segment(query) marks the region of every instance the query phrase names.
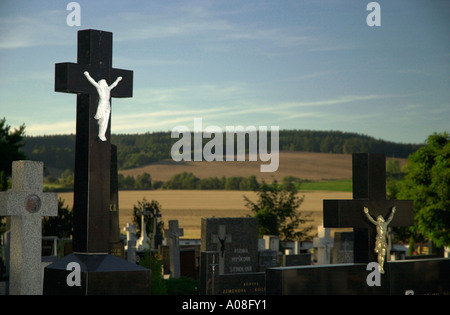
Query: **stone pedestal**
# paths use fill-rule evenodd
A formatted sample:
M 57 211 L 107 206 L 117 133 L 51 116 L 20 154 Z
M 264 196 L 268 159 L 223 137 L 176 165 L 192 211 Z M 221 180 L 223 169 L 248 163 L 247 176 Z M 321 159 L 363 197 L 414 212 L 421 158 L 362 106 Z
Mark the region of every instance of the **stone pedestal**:
M 66 295 L 149 295 L 151 292 L 151 271 L 145 268 L 121 259 L 109 254 L 97 254 L 75 253 L 67 256 L 53 264 L 45 268 L 44 283 L 44 295 L 57 295 L 61 294 Z M 80 267 L 80 286 L 68 284 L 73 277 L 73 273 L 77 271 L 71 269 L 67 270 L 70 263 L 77 263 Z

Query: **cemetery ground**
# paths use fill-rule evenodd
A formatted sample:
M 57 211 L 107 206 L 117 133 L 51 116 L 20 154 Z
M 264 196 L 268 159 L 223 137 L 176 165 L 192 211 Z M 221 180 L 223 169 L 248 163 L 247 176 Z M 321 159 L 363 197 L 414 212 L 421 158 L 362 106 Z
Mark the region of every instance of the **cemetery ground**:
M 257 201 L 256 193 L 252 191 L 229 191 L 219 190 L 215 191 L 197 190 L 150 190 L 146 191 L 140 190 L 136 191 L 119 191 L 119 222 L 122 234 L 125 226 L 133 221 L 133 206 L 145 197 L 147 201 L 156 200 L 162 205 L 161 216 L 161 220 L 165 222 L 166 227 L 169 220 L 178 220 L 180 225 L 184 230 L 184 238 L 191 238 L 200 239 L 201 218 L 216 217 L 244 217 L 253 215 L 250 210 L 245 207 L 244 195 L 253 201 Z M 300 191 L 298 195 L 305 196 L 304 201 L 300 207 L 300 211 L 304 214 L 311 213 L 311 218 L 313 221 L 307 224 L 314 226 L 311 233 L 317 233 L 317 226 L 322 224 L 323 199 L 347 199 L 351 198 L 352 192 L 332 191 Z M 61 197 L 71 210 L 73 201 L 73 193 L 59 193 L 59 197 Z

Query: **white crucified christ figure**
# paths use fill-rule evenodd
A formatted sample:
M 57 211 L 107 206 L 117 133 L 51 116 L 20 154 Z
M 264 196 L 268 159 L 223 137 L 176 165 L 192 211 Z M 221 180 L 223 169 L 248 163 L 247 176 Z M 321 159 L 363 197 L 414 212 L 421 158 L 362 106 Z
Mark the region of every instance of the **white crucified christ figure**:
M 90 83 L 96 88 L 99 95 L 99 100 L 96 115 L 93 117 L 98 120 L 99 129 L 98 133 L 98 137 L 103 141 L 107 140 L 105 136 L 109 121 L 110 114 L 111 110 L 110 97 L 110 92 L 122 79 L 122 77 L 118 77 L 109 87 L 106 80 L 102 79 L 97 82 L 91 77 L 88 71 L 85 71 L 84 74 Z

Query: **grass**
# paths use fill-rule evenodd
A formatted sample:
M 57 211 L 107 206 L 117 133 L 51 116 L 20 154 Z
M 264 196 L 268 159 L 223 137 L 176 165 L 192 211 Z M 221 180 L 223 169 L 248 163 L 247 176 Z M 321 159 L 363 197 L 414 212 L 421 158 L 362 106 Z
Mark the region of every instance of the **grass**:
M 312 191 L 332 191 L 351 192 L 352 190 L 352 179 L 349 179 L 345 180 L 338 180 L 320 181 L 304 182 L 300 184 L 300 188 L 301 190 Z

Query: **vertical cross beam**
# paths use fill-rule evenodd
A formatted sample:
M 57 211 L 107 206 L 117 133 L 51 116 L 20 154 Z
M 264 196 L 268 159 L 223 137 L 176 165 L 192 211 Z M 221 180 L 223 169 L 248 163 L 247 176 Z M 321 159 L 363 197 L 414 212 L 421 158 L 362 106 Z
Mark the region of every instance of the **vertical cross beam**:
M 21 294 L 30 295 L 42 294 L 42 275 L 41 258 L 42 236 L 42 216 L 56 216 L 58 207 L 58 198 L 56 193 L 43 193 L 43 162 L 27 161 L 14 161 L 12 165 L 12 187 L 10 191 L 0 193 L 0 215 L 11 216 L 11 235 L 10 258 L 10 294 L 15 295 Z
M 151 211 L 146 210 L 146 206 L 144 203 L 143 207 L 143 211 L 138 213 L 141 217 L 141 235 L 139 239 L 137 241 L 136 245 L 139 250 L 150 249 L 152 248 L 150 247 L 148 243 L 150 239 L 148 238 L 146 225 L 145 218 L 147 216 L 153 215 Z
M 413 200 L 386 200 L 386 175 L 385 156 L 381 154 L 371 154 L 361 153 L 352 155 L 353 185 L 353 200 L 323 200 L 323 215 L 324 227 L 335 228 L 351 227 L 354 228 L 355 237 L 354 248 L 354 263 L 367 263 L 373 261 L 377 262 L 377 256 L 374 251 L 376 234 L 376 226 L 369 221 L 364 212 L 364 207 L 368 208 L 372 216 L 376 218 L 380 215 L 384 218 L 388 218 L 395 206 L 396 212 L 394 217 L 390 224 L 391 227 L 408 226 L 413 225 Z
M 219 225 L 218 228 L 218 234 L 213 234 L 212 237 L 212 243 L 217 244 L 217 248 L 219 252 L 219 274 L 221 275 L 225 273 L 225 262 L 226 244 L 232 242 L 232 237 L 230 234 L 226 234 L 226 226 L 224 225 Z
M 133 71 L 112 68 L 112 33 L 98 30 L 83 30 L 78 32 L 78 48 L 77 63 L 59 63 L 55 65 L 55 92 L 77 93 L 76 145 L 74 199 L 73 212 L 74 218 L 73 241 L 73 252 L 90 253 L 107 253 L 109 244 L 110 174 L 110 163 L 111 147 L 110 143 L 111 125 L 110 120 L 105 134 L 106 142 L 98 138 L 99 128 L 98 121 L 94 119 L 99 101 L 99 96 L 95 88 L 83 74 L 86 70 L 95 81 L 104 80 L 111 85 L 118 76 L 123 78 L 117 86 L 109 92 L 111 97 L 132 97 Z

